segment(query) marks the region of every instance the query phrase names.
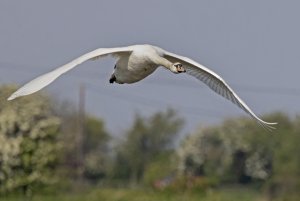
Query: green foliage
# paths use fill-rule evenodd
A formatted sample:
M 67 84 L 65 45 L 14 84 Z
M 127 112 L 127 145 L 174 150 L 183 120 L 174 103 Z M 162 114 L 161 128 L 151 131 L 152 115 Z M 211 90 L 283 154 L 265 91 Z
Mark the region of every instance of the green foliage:
M 227 150 L 223 142 L 218 136 L 218 129 L 214 128 L 204 128 L 200 130 L 200 131 L 193 135 L 188 136 L 184 141 L 182 145 L 177 150 L 178 155 L 179 159 L 178 169 L 180 173 L 184 175 L 205 176 L 217 177 L 223 174 L 226 170 L 226 168 L 230 162 L 230 158 L 223 153 Z
M 220 126 L 205 127 L 198 130 L 184 141 L 178 150 L 179 162 L 179 170 L 182 175 L 186 175 L 203 176 L 211 178 L 218 178 L 220 182 L 241 183 L 249 183 L 255 181 L 266 182 L 266 194 L 277 194 L 273 196 L 278 196 L 293 192 L 300 186 L 300 173 L 299 169 L 300 165 L 300 159 L 298 154 L 300 153 L 300 141 L 299 118 L 294 121 L 282 113 L 274 113 L 265 117 L 270 121 L 280 122 L 277 129 L 271 133 L 262 129 L 251 120 L 243 118 L 226 120 Z
M 226 120 L 222 125 L 218 126 L 202 128 L 195 133 L 187 138 L 178 151 L 180 159 L 180 171 L 183 173 L 192 172 L 192 174 L 219 177 L 225 179 L 229 179 L 233 181 L 243 182 L 243 179 L 255 179 L 264 180 L 270 177 L 273 171 L 277 169 L 277 162 L 285 162 L 281 159 L 288 157 L 277 158 L 278 154 L 291 153 L 290 150 L 295 141 L 290 138 L 286 138 L 286 132 L 291 133 L 288 135 L 292 136 L 292 123 L 289 118 L 281 114 L 277 113 L 269 116 L 266 118 L 280 122 L 280 127 L 272 133 L 264 130 L 256 125 L 255 122 L 243 118 Z M 287 147 L 283 140 L 290 141 Z M 280 147 L 286 146 L 283 151 Z M 292 160 L 287 160 L 293 163 Z
M 58 161 L 58 152 L 61 144 L 57 141 L 58 130 L 60 122 L 58 118 L 54 116 L 50 106 L 49 100 L 44 96 L 38 95 L 22 98 L 9 102 L 5 99 L 17 88 L 13 87 L 5 86 L 0 88 L 0 191 L 4 192 L 21 189 L 28 192 L 29 187 L 35 184 L 44 184 L 51 183 L 54 179 L 53 174 L 53 170 Z
M 56 108 L 57 112 L 61 119 L 62 123 L 62 135 L 61 140 L 63 144 L 62 157 L 63 155 L 63 163 L 60 168 L 62 175 L 70 180 L 78 179 L 80 172 L 80 177 L 86 181 L 96 183 L 101 179 L 107 176 L 109 166 L 111 162 L 110 161 L 109 149 L 108 144 L 111 138 L 109 133 L 106 130 L 104 122 L 100 119 L 87 114 L 84 119 L 83 126 L 83 132 L 79 142 L 78 135 L 79 123 L 78 119 L 79 115 L 74 107 L 69 103 L 63 103 L 61 106 Z
M 278 131 L 274 137 L 275 142 L 273 147 L 273 156 L 272 171 L 272 175 L 266 186 L 266 191 L 268 195 L 272 198 L 277 197 L 284 197 L 288 200 L 292 200 L 292 197 L 299 199 L 300 179 L 300 159 L 299 155 L 300 151 L 300 129 L 299 125 L 300 121 L 299 117 L 292 121 L 281 114 L 280 122 L 282 122 Z
M 78 130 L 78 114 L 75 108 L 64 107 L 58 110 L 59 115 L 54 114 L 48 98 L 39 94 L 21 98 L 8 103 L 6 99 L 15 88 L 7 86 L 0 88 L 0 191 L 18 193 L 19 188 L 26 193 L 30 187 L 41 187 L 54 181 L 59 168 L 60 183 L 54 188 L 43 188 L 42 192 L 33 199 L 40 200 L 170 200 L 273 200 L 277 201 L 286 200 L 295 200 L 299 199 L 300 177 L 300 116 L 292 119 L 281 113 L 275 113 L 265 116 L 265 120 L 280 122 L 276 130 L 271 133 L 258 126 L 255 121 L 245 118 L 228 119 L 219 125 L 200 128 L 191 135 L 185 138 L 179 147 L 174 146 L 174 141 L 183 124 L 183 120 L 172 110 L 157 113 L 147 118 L 136 115 L 132 126 L 121 135 L 125 138 L 117 144 L 115 152 L 107 145 L 111 139 L 109 134 L 106 130 L 104 122 L 100 119 L 86 115 L 83 128 L 83 136 L 79 142 L 77 138 Z M 70 186 L 75 186 L 78 171 L 78 167 L 82 168 L 83 181 L 89 181 L 88 187 L 97 184 L 103 187 L 107 184 L 118 186 L 127 186 L 130 181 L 139 188 L 90 190 L 75 194 Z M 259 189 L 264 193 L 258 197 L 258 192 L 241 191 L 239 185 L 249 183 L 247 189 Z M 71 191 L 73 195 L 65 195 L 53 196 L 63 188 L 65 192 Z M 5 197 L 0 200 L 17 200 L 3 192 Z M 223 190 L 224 187 L 233 186 L 231 190 Z
M 177 117 L 176 113 L 172 110 L 168 110 L 165 112 L 160 112 L 155 114 L 149 118 L 144 118 L 138 115 L 137 115 L 135 119 L 132 127 L 126 132 L 125 136 L 126 136 L 125 140 L 118 145 L 118 150 L 116 156 L 116 162 L 113 171 L 113 176 L 118 178 L 122 177 L 128 179 L 134 182 L 139 182 L 143 178 L 145 170 L 149 164 L 153 159 L 157 155 L 173 147 L 173 143 L 176 136 L 183 124 L 182 118 Z
M 110 136 L 107 131 L 106 132 L 105 126 L 103 121 L 95 117 L 89 116 L 87 116 L 85 120 L 85 123 L 84 128 L 85 126 L 84 133 L 85 134 L 84 141 L 84 152 L 87 153 L 94 150 L 99 149 L 103 150 L 107 150 L 107 144 L 111 137 Z
M 87 178 L 91 180 L 96 181 L 106 176 L 108 171 L 109 159 L 108 151 L 109 151 L 108 147 L 108 143 L 110 139 L 110 135 L 108 133 L 105 129 L 103 121 L 93 117 L 88 116 L 85 121 L 85 126 L 83 142 L 84 166 L 84 173 Z
M 167 185 L 171 182 L 172 182 L 176 175 L 176 162 L 175 158 L 174 153 L 173 151 L 167 151 L 157 155 L 150 161 L 145 170 L 143 180 L 144 184 L 149 185 L 147 186 L 160 187 L 156 186 L 154 186 L 158 183 L 156 182 L 163 181 L 167 183 L 162 185 Z

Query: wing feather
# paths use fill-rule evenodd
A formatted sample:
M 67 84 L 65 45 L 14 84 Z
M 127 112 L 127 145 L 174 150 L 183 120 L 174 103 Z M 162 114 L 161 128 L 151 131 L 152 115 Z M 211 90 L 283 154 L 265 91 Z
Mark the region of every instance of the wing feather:
M 28 95 L 38 91 L 45 87 L 51 83 L 60 76 L 80 64 L 88 60 L 93 60 L 98 59 L 104 56 L 110 55 L 114 56 L 118 56 L 127 53 L 131 53 L 133 50 L 133 46 L 128 46 L 130 47 L 107 48 L 100 48 L 85 54 L 62 66 L 57 68 L 56 69 L 52 71 L 42 75 L 34 79 L 23 86 L 11 95 L 7 100 L 12 100 L 18 97 Z
M 255 114 L 246 104 L 233 90 L 221 77 L 211 70 L 196 62 L 191 59 L 168 52 L 163 50 L 164 52 L 164 57 L 174 63 L 176 62 L 180 62 L 184 67 L 186 71 L 186 73 L 194 77 L 203 82 L 211 89 L 218 94 L 222 96 L 230 101 L 242 109 L 257 121 L 260 125 L 269 130 L 274 129 L 273 125 L 278 124 L 276 123 L 266 122 L 261 119 L 255 115 Z

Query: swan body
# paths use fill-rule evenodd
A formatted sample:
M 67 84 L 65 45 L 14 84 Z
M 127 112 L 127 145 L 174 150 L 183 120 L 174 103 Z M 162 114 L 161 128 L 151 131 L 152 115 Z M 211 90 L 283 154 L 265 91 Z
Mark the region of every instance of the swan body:
M 229 100 L 242 109 L 257 121 L 262 127 L 269 129 L 273 129 L 273 125 L 278 124 L 264 121 L 255 115 L 252 111 L 246 104 L 231 88 L 221 77 L 211 70 L 196 62 L 191 59 L 172 53 L 155 46 L 144 44 L 146 45 L 134 45 L 126 47 L 108 48 L 100 48 L 85 54 L 66 64 L 50 72 L 40 76 L 29 82 L 12 94 L 7 100 L 12 100 L 18 97 L 28 95 L 38 91 L 48 85 L 61 75 L 72 69 L 78 65 L 88 60 L 96 60 L 104 56 L 112 55 L 118 59 L 110 79 L 110 83 L 124 84 L 125 83 L 129 84 L 137 82 L 152 74 L 157 68 L 161 66 L 176 74 L 181 73 L 186 73 L 205 83 L 208 87 L 218 94 Z
M 154 72 L 159 66 L 159 64 L 155 63 L 152 59 L 154 54 L 155 55 L 159 54 L 161 53 L 151 46 L 145 45 L 138 45 L 134 47 L 133 46 L 134 51 L 127 55 L 119 58 L 117 62 L 112 76 L 114 75 L 116 79 L 115 83 L 116 82 L 120 84 L 125 83 L 129 84 L 137 82 L 143 79 Z

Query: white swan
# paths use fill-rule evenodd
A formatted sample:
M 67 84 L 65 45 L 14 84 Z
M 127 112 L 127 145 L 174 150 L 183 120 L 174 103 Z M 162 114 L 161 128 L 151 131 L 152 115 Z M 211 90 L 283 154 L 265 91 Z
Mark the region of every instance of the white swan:
M 155 71 L 160 66 L 162 66 L 174 73 L 186 73 L 193 76 L 203 82 L 214 91 L 232 102 L 242 109 L 257 121 L 259 124 L 268 129 L 273 129 L 272 125 L 278 124 L 266 122 L 257 117 L 252 111 L 238 96 L 222 78 L 211 70 L 205 67 L 189 58 L 177 55 L 164 50 L 158 47 L 150 45 L 132 45 L 134 46 L 111 48 L 100 48 L 83 55 L 72 61 L 50 72 L 40 76 L 29 82 L 12 94 L 7 100 L 12 100 L 18 97 L 31 94 L 43 88 L 52 82 L 61 75 L 87 60 L 93 60 L 98 59 L 104 56 L 111 55 L 118 58 L 114 71 L 109 81 L 111 83 L 115 82 L 120 84 L 127 83 L 133 83 L 143 79 Z

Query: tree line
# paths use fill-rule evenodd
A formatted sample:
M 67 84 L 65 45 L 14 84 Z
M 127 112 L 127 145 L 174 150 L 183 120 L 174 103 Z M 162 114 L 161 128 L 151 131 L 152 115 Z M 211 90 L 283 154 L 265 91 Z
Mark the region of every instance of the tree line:
M 105 128 L 104 120 L 86 114 L 83 123 L 83 135 L 78 139 L 78 112 L 76 108 L 64 103 L 56 103 L 44 94 L 39 93 L 10 102 L 6 102 L 6 97 L 14 90 L 15 86 L 1 86 L 0 91 L 0 193 L 4 194 L 16 192 L 21 192 L 29 196 L 35 191 L 51 186 L 58 188 L 63 187 L 70 188 L 77 185 L 100 186 L 139 186 L 161 190 L 205 190 L 225 185 L 250 185 L 260 189 L 270 197 L 289 194 L 296 194 L 300 186 L 300 134 L 300 117 L 291 118 L 283 113 L 274 113 L 264 116 L 265 120 L 279 122 L 278 129 L 271 133 L 258 126 L 253 120 L 244 117 L 227 119 L 219 125 L 203 126 L 184 137 L 178 145 L 179 134 L 184 125 L 184 120 L 174 110 L 170 109 L 146 117 L 136 114 L 133 123 L 124 132 L 119 139 L 114 139 Z

